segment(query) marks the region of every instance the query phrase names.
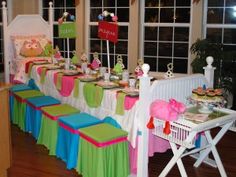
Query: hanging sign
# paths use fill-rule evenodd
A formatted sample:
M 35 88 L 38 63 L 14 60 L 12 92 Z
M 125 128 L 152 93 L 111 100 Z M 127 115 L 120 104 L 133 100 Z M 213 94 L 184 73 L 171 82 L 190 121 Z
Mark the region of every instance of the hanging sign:
M 100 39 L 108 40 L 114 43 L 116 43 L 118 39 L 118 25 L 116 23 L 112 23 L 105 21 L 99 21 L 98 24 L 99 22 L 98 29 L 98 37 L 102 38 Z
M 66 22 L 58 25 L 59 27 L 59 38 L 76 38 L 76 27 L 75 22 Z

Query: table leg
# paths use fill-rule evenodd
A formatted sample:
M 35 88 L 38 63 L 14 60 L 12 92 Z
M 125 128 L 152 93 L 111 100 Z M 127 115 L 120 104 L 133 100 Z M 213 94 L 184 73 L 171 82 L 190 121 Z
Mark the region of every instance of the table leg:
M 211 151 L 212 153 L 214 158 L 217 166 L 222 177 L 227 177 L 227 175 L 224 168 L 221 160 L 217 150 L 216 147 L 216 145 L 223 136 L 231 126 L 233 122 L 228 122 L 230 123 L 225 124 L 215 137 L 214 140 L 212 137 L 209 130 L 205 131 L 205 134 L 208 142 L 211 146 L 203 151 L 200 155 L 198 160 L 195 162 L 194 167 L 198 167 L 209 154 Z
M 181 156 L 177 161 L 177 163 L 179 170 L 181 174 L 181 177 L 187 177 L 187 174 L 184 167 L 183 163 L 181 159 Z M 178 151 L 176 144 L 175 144 L 171 142 L 170 143 L 171 147 L 174 154 Z
M 175 164 L 176 162 L 178 166 L 181 174 L 182 176 L 187 177 L 186 171 L 185 170 L 183 166 L 183 164 L 181 160 L 181 156 L 182 156 L 184 152 L 187 148 L 183 146 L 180 146 L 178 150 L 176 146 L 174 143 L 170 142 L 171 146 L 171 147 L 175 147 L 173 148 L 172 149 L 174 155 L 170 161 L 168 163 L 159 176 L 160 177 L 165 177 L 169 172 Z M 192 141 L 196 135 L 196 132 L 191 132 L 185 141 L 187 143 L 192 142 Z

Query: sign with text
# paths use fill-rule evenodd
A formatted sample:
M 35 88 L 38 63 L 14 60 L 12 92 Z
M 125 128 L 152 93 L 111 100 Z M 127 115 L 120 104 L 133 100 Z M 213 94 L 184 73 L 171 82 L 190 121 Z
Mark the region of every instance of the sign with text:
M 102 38 L 100 39 L 108 40 L 114 43 L 116 43 L 118 38 L 118 25 L 114 23 L 110 23 L 105 21 L 99 21 L 98 30 L 98 37 Z
M 59 25 L 59 38 L 76 38 L 76 26 L 74 22 L 66 22 Z

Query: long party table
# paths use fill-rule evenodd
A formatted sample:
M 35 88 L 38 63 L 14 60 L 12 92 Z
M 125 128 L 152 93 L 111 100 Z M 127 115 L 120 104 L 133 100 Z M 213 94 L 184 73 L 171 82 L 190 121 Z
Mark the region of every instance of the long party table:
M 129 131 L 128 138 L 134 148 L 136 143 L 135 143 L 137 135 L 138 129 L 138 125 L 137 116 L 139 113 L 139 107 L 140 105 L 138 99 L 134 104 L 129 110 L 124 110 L 124 114 L 120 115 L 116 114 L 117 96 L 117 91 L 121 91 L 121 88 L 107 89 L 103 89 L 103 97 L 101 103 L 101 105 L 96 108 L 93 108 L 88 105 L 84 97 L 83 87 L 89 82 L 73 82 L 78 77 L 74 76 L 62 76 L 62 84 L 61 89 L 66 91 L 71 90 L 71 93 L 63 93 L 58 90 L 55 81 L 55 75 L 63 70 L 47 70 L 44 79 L 44 83 L 42 83 L 42 79 L 40 75 L 41 73 L 40 69 L 41 69 L 43 65 L 33 65 L 30 76 L 35 80 L 35 82 L 40 89 L 40 90 L 46 94 L 54 97 L 58 99 L 63 103 L 67 103 L 79 109 L 84 112 L 86 112 L 101 119 L 105 118 L 105 117 L 109 116 L 116 120 L 121 126 L 123 130 Z M 77 94 L 74 94 L 74 90 L 78 92 Z M 75 90 L 76 86 L 78 88 Z

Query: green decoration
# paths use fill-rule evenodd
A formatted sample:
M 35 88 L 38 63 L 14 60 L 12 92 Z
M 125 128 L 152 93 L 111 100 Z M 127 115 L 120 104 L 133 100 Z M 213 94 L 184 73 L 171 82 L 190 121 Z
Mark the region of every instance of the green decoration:
M 76 27 L 75 22 L 66 22 L 59 25 L 59 38 L 76 38 Z

